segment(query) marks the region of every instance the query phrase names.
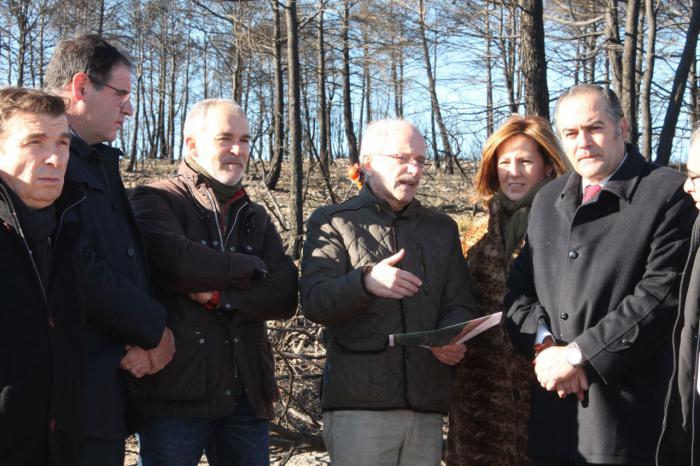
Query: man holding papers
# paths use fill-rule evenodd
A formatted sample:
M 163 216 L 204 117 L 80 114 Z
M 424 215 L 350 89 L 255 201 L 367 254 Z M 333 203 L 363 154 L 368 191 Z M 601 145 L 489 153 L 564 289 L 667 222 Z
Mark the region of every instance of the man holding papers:
M 358 195 L 341 204 L 321 207 L 309 217 L 302 264 L 301 297 L 305 316 L 326 326 L 327 361 L 322 384 L 322 408 L 324 412 L 324 439 L 334 466 L 391 465 L 440 465 L 442 450 L 442 425 L 451 397 L 452 366 L 464 357 L 465 345 L 452 343 L 428 349 L 420 347 L 390 346 L 388 335 L 437 329 L 469 320 L 472 308 L 466 266 L 461 251 L 457 226 L 448 216 L 422 206 L 414 197 L 426 164 L 426 147 L 424 139 L 415 126 L 404 120 L 387 120 L 371 123 L 364 134 L 361 149 L 361 166 L 366 182 Z

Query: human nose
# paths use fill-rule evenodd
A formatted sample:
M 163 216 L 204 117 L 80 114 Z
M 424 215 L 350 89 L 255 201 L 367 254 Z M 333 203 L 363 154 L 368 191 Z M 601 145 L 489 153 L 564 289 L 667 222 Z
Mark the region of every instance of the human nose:
M 695 184 L 693 180 L 689 177 L 686 177 L 686 179 L 683 186 L 685 192 L 687 193 L 691 193 L 695 191 Z
M 590 141 L 590 133 L 589 131 L 585 129 L 580 129 L 577 135 L 577 142 L 579 147 L 585 147 L 589 145 Z
M 406 165 L 407 172 L 414 175 L 418 173 L 421 169 L 421 168 L 418 164 L 413 161 L 412 161 Z
M 520 173 L 520 164 L 515 161 L 513 161 L 509 163 L 504 167 L 506 171 L 510 176 L 517 177 Z
M 121 112 L 128 116 L 133 116 L 133 109 L 130 97 L 126 97 L 128 98 L 121 104 Z

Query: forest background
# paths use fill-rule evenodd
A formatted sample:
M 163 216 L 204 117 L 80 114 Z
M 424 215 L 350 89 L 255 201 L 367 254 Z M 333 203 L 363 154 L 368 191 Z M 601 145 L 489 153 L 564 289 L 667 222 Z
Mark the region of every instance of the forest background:
M 60 38 L 83 32 L 98 33 L 128 52 L 134 63 L 132 94 L 133 114 L 114 143 L 125 152 L 124 168 L 132 182 L 157 165 L 171 167 L 182 157 L 181 134 L 187 109 L 196 101 L 212 97 L 234 99 L 244 107 L 251 123 L 251 159 L 260 195 L 280 226 L 291 253 L 298 258 L 306 215 L 318 204 L 342 200 L 349 192 L 341 177 L 346 164 L 357 161 L 363 127 L 372 119 L 402 117 L 415 122 L 427 137 L 433 179 L 441 173 L 442 202 L 453 206 L 468 185 L 485 139 L 512 113 L 534 113 L 551 119 L 558 94 L 575 83 L 592 82 L 613 88 L 620 97 L 631 128 L 630 138 L 647 158 L 665 165 L 685 163 L 688 132 L 700 121 L 700 98 L 697 42 L 700 29 L 700 0 L 256 0 L 252 1 L 207 0 L 0 0 L 0 85 L 42 86 L 45 67 Z M 273 330 L 284 397 L 273 431 L 294 448 L 319 447 L 317 406 L 312 402 L 325 354 L 318 344 L 318 329 L 300 318 Z M 309 184 L 320 186 L 321 194 L 310 203 Z

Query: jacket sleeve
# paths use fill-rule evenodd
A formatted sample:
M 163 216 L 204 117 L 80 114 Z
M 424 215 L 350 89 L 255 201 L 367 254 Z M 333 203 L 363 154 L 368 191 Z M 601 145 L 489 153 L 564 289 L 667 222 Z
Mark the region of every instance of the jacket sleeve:
M 528 358 L 532 358 L 534 353 L 534 345 L 538 322 L 543 321 L 549 326 L 548 316 L 544 308 L 540 303 L 535 289 L 531 247 L 526 235 L 524 245 L 514 263 L 507 280 L 507 290 L 504 300 L 504 307 L 506 311 L 505 322 L 512 342 L 518 352 Z
M 289 318 L 296 312 L 298 300 L 298 271 L 290 257 L 286 255 L 279 235 L 269 216 L 266 215 L 264 235 L 264 255 L 263 259 L 268 268 L 268 272 L 264 278 L 253 281 L 251 286 L 239 289 L 230 289 L 222 290 L 219 307 L 234 310 L 234 323 L 239 323 Z
M 451 245 L 449 255 L 449 263 L 447 271 L 447 282 L 442 294 L 441 300 L 440 315 L 438 323 L 438 328 L 456 324 L 474 318 L 476 314 L 474 302 L 472 297 L 468 271 L 466 261 L 463 255 L 457 225 L 451 221 L 452 232 L 451 237 Z
M 85 300 L 87 322 L 113 335 L 124 343 L 150 349 L 156 347 L 160 341 L 166 322 L 166 311 L 161 305 L 147 294 L 145 290 L 139 288 L 112 271 L 106 263 L 97 259 L 86 243 L 84 236 L 81 240 L 81 264 L 85 283 L 83 292 Z
M 302 267 L 302 276 L 300 284 L 302 308 L 306 317 L 315 322 L 325 325 L 331 325 L 349 320 L 363 313 L 376 299 L 366 291 L 363 282 L 363 268 L 355 268 L 350 261 L 349 255 L 340 235 L 333 226 L 330 219 L 319 209 L 312 214 L 307 223 L 307 234 L 303 249 Z
M 594 326 L 586 330 L 575 340 L 585 358 L 606 383 L 625 374 L 631 369 L 639 366 L 654 353 L 663 342 L 668 340 L 678 311 L 678 291 L 682 265 L 687 257 L 690 233 L 697 212 L 689 196 L 679 188 L 658 212 L 660 220 L 652 239 L 643 278 L 636 286 L 633 294 L 626 296 L 619 304 Z
M 131 202 L 135 216 L 144 237 L 153 279 L 162 289 L 177 293 L 187 293 L 227 289 L 246 282 L 257 273 L 266 270 L 266 264 L 256 256 L 234 252 L 225 252 L 208 247 L 186 237 L 181 222 L 170 203 L 171 194 L 156 187 L 142 186 L 137 188 L 132 195 Z M 185 202 L 184 198 L 176 200 Z

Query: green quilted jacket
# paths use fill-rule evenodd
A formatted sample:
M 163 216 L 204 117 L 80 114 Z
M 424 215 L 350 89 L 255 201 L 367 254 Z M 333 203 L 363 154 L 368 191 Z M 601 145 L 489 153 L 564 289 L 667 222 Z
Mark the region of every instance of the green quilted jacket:
M 396 213 L 365 186 L 357 196 L 343 203 L 319 208 L 309 217 L 302 264 L 301 296 L 304 313 L 307 318 L 326 326 L 327 358 L 322 387 L 322 410 L 357 409 L 409 409 L 425 412 L 447 413 L 451 396 L 452 368 L 439 362 L 428 349 L 420 347 L 389 347 L 388 334 L 431 330 L 463 321 L 472 317 L 473 303 L 469 289 L 467 268 L 461 252 L 457 226 L 449 216 L 424 207 L 416 199 L 400 213 Z M 415 295 L 400 300 L 374 297 L 365 290 L 362 279 L 363 270 L 405 248 L 405 256 L 399 267 L 419 277 L 424 285 Z

